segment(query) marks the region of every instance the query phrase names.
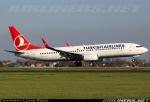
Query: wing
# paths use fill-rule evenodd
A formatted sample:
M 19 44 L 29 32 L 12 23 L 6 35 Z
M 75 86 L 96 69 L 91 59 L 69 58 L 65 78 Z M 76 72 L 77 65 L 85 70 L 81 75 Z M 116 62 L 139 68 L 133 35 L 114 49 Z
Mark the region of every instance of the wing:
M 57 52 L 63 57 L 65 57 L 70 60 L 83 60 L 83 56 L 80 54 L 78 54 L 74 53 L 61 50 L 57 49 L 54 48 L 49 46 L 47 42 L 42 38 L 43 43 L 46 48 Z

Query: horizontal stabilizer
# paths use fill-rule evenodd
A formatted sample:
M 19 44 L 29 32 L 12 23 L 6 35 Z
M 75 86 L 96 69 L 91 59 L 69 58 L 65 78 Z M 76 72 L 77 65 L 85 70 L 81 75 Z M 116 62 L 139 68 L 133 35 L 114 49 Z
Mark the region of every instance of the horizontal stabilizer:
M 16 54 L 24 54 L 24 52 L 12 51 L 8 50 L 4 50 L 4 51 Z

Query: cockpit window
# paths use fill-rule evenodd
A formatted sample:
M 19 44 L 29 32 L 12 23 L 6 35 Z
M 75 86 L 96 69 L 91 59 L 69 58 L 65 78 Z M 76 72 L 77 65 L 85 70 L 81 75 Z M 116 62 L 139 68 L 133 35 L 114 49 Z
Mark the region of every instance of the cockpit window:
M 138 45 L 140 46 L 135 46 L 138 47 L 144 47 L 142 46 Z

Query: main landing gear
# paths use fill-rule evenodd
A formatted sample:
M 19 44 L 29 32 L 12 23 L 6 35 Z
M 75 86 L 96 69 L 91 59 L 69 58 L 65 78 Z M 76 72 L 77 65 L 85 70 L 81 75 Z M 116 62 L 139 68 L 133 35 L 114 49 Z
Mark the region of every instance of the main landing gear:
M 75 61 L 74 64 L 75 66 L 80 67 L 82 66 L 82 62 L 80 61 Z

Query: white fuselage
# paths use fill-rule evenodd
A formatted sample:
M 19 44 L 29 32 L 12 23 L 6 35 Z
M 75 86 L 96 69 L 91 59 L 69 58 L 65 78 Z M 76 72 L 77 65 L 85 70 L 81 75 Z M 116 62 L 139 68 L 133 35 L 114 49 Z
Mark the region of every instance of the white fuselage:
M 111 43 L 109 44 L 104 44 L 86 45 L 77 46 L 61 47 L 56 47 L 56 49 L 57 49 L 68 52 L 80 54 L 83 56 L 83 60 L 88 61 L 95 61 L 101 59 L 99 58 L 116 57 L 128 57 L 140 55 L 148 51 L 148 49 L 137 44 L 131 43 Z M 45 48 L 40 48 L 42 49 L 37 49 L 24 51 L 20 51 L 20 52 L 24 52 L 24 54 L 16 54 L 17 56 L 25 58 L 37 60 L 50 61 L 69 60 L 62 56 L 58 52 Z

